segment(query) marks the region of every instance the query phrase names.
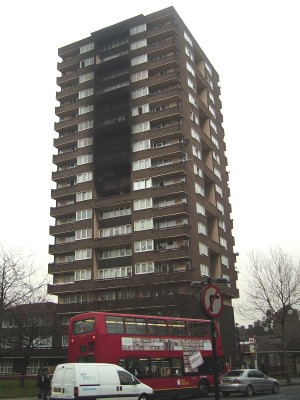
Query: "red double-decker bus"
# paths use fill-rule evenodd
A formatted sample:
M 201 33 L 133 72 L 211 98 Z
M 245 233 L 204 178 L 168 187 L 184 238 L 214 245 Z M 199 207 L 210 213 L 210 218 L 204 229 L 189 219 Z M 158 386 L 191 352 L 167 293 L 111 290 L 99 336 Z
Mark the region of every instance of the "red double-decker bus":
M 204 397 L 213 389 L 214 381 L 212 356 L 211 327 L 209 320 L 128 314 L 122 314 L 103 312 L 89 312 L 71 317 L 69 329 L 69 362 L 106 362 L 118 364 L 133 374 L 140 380 L 154 389 L 156 398 L 174 397 L 186 395 L 196 395 Z M 216 327 L 216 349 L 219 365 L 222 365 L 223 350 L 221 340 L 217 326 Z

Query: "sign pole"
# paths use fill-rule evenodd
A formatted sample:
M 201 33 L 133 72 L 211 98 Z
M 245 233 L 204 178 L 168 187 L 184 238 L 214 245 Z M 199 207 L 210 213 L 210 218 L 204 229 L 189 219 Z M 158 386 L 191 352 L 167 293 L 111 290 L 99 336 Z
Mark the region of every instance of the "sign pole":
M 214 319 L 212 319 L 210 320 L 211 328 L 211 336 L 212 348 L 213 358 L 212 356 L 213 364 L 214 380 L 215 396 L 215 400 L 220 400 L 219 387 L 219 386 L 218 365 L 217 360 L 216 337 L 215 336 L 216 331 L 215 330 L 215 323 Z

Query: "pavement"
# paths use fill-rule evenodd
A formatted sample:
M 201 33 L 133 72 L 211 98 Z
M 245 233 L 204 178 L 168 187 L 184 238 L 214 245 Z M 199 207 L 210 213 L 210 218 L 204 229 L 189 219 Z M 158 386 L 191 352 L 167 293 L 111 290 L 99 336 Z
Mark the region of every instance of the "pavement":
M 288 383 L 284 380 L 278 379 L 280 386 L 298 385 L 300 385 L 300 377 L 292 377 L 290 383 Z M 37 396 L 33 397 L 18 397 L 17 400 L 37 400 Z M 12 397 L 4 398 L 0 397 L 0 400 L 10 400 L 17 399 L 14 397 L 13 399 Z

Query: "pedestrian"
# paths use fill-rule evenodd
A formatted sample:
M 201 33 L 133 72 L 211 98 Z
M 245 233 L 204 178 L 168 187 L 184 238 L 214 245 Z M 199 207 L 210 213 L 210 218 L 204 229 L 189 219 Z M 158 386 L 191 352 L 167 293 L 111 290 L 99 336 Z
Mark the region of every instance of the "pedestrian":
M 47 366 L 42 369 L 41 386 L 41 399 L 46 400 L 48 395 L 50 391 L 50 378 Z
M 246 360 L 243 364 L 243 367 L 246 369 L 250 368 L 249 367 L 247 363 L 246 364 Z
M 42 379 L 43 371 L 41 367 L 38 369 L 37 380 L 36 386 L 38 387 L 38 391 L 37 395 L 38 399 L 42 399 Z

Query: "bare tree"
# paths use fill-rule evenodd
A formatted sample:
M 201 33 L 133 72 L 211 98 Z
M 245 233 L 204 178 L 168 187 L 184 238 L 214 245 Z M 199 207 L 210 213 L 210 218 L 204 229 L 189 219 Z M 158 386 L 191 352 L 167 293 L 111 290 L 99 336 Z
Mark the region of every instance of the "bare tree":
M 7 353 L 7 349 L 9 349 L 11 344 L 11 338 L 6 335 L 6 329 L 3 329 L 4 322 L 7 317 L 7 312 L 14 307 L 26 303 L 30 303 L 32 299 L 42 295 L 46 290 L 47 276 L 41 280 L 38 279 L 39 273 L 38 269 L 35 266 L 31 255 L 25 255 L 22 248 L 13 248 L 7 249 L 0 243 L 0 344 L 0 357 Z
M 296 264 L 293 260 L 291 256 L 287 254 L 280 248 L 271 249 L 268 254 L 253 251 L 248 255 L 247 272 L 247 289 L 245 289 L 246 301 L 239 308 L 238 312 L 253 319 L 258 316 L 270 319 L 270 315 L 274 323 L 279 323 L 281 327 L 281 336 L 287 382 L 290 382 L 290 376 L 287 352 L 287 345 L 286 324 L 288 319 L 289 311 L 300 304 L 300 263 Z

